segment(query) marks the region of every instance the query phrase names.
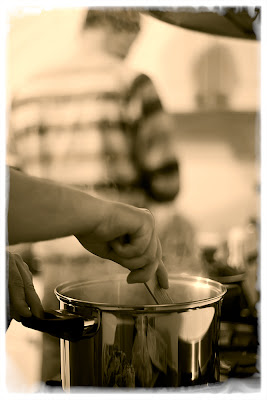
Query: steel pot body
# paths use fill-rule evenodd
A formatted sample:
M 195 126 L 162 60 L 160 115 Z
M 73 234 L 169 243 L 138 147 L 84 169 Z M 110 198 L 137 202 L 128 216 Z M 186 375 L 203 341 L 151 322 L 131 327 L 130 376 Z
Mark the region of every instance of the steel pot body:
M 55 288 L 55 293 L 60 302 L 60 309 L 65 313 L 75 314 L 84 318 L 84 331 L 81 339 L 73 341 L 61 338 L 61 369 L 63 389 L 67 391 L 74 387 L 175 387 L 213 382 L 217 381 L 219 374 L 219 365 L 218 342 L 221 304 L 226 290 L 222 284 L 205 278 L 178 275 L 170 277 L 170 293 L 176 304 L 170 305 L 156 305 L 152 297 L 143 284 L 128 285 L 124 276 L 119 276 L 113 279 L 75 283 L 65 283 Z

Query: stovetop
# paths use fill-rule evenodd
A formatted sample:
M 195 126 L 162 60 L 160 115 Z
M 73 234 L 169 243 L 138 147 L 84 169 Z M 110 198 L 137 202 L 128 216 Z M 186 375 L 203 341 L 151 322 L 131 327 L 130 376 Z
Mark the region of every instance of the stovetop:
M 221 322 L 220 336 L 219 339 L 220 361 L 220 381 L 222 382 L 230 378 L 247 378 L 259 373 L 260 350 L 258 341 L 257 324 L 238 323 L 228 322 Z

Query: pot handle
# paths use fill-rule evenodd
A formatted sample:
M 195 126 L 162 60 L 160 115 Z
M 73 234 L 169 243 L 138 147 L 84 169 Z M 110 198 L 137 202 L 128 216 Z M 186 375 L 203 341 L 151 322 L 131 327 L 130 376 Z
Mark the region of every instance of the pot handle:
M 44 311 L 44 315 L 43 318 L 32 316 L 27 318 L 23 317 L 21 319 L 22 324 L 26 327 L 42 332 L 47 333 L 55 337 L 61 338 L 72 342 L 80 340 L 84 336 L 89 337 L 96 332 L 98 328 L 98 324 L 96 319 L 86 320 L 81 316 L 70 313 L 65 310 L 51 310 L 47 311 Z

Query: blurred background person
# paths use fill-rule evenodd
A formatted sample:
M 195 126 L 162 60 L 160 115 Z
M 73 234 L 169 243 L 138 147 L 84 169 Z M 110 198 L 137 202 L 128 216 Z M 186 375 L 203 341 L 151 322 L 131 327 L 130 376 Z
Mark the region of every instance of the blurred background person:
M 179 133 L 179 127 L 174 115 L 166 112 L 154 86 L 148 76 L 141 74 L 134 81 L 128 94 L 128 100 L 127 107 L 132 141 L 131 152 L 133 162 L 136 167 L 139 178 L 139 185 L 143 188 L 146 195 L 146 207 L 150 209 L 155 217 L 161 242 L 164 262 L 168 271 L 174 273 L 185 272 L 189 274 L 202 275 L 203 273 L 199 260 L 194 227 L 190 220 L 182 214 L 177 206 L 177 201 L 182 185 L 180 171 L 181 167 L 176 148 L 176 137 Z

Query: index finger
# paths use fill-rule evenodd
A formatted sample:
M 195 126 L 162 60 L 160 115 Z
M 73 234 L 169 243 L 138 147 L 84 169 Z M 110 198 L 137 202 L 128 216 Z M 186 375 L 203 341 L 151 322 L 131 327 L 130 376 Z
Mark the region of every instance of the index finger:
M 160 286 L 164 289 L 168 289 L 169 287 L 168 277 L 168 273 L 166 269 L 162 260 L 160 262 L 157 270 L 156 273 L 158 280 Z

